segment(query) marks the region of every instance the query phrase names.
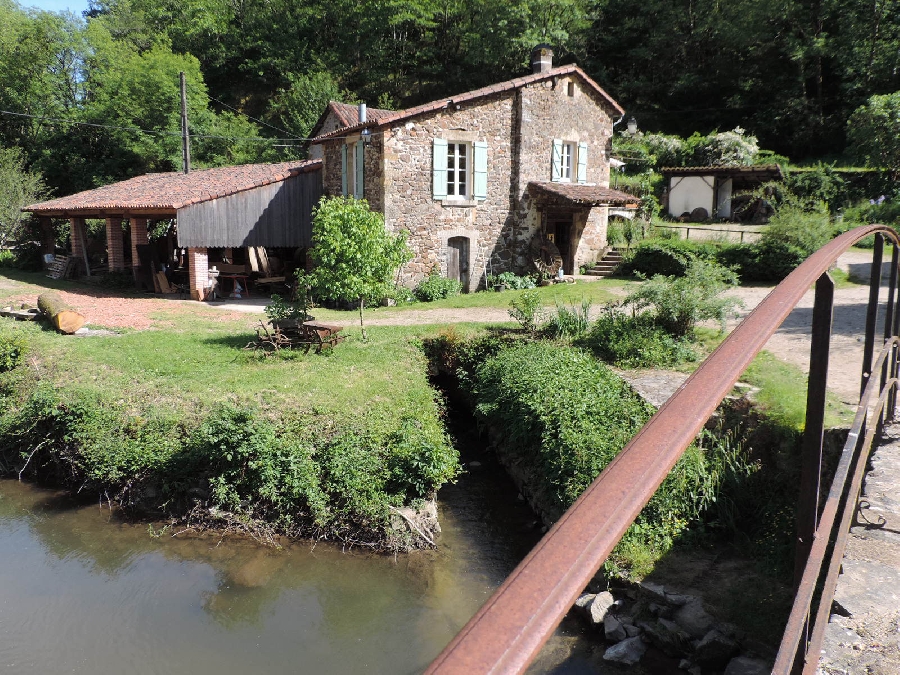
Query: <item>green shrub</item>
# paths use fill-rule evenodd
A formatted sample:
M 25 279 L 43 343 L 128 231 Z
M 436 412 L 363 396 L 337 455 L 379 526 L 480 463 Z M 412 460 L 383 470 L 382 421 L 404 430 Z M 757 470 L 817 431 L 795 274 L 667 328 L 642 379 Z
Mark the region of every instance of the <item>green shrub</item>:
M 437 272 L 433 272 L 418 284 L 413 291 L 413 294 L 418 301 L 429 302 L 455 296 L 461 293 L 462 289 L 462 285 L 459 281 L 440 276 Z
M 654 323 L 651 317 L 642 315 L 631 316 L 609 307 L 594 323 L 587 334 L 578 344 L 588 348 L 599 358 L 614 365 L 624 368 L 652 368 L 672 366 L 696 360 L 698 356 L 687 339 L 674 337 L 662 328 Z
M 15 254 L 12 250 L 8 249 L 0 249 L 0 269 L 6 268 L 7 269 L 14 268 L 16 265 L 16 258 Z
M 554 520 L 574 501 L 619 452 L 649 418 L 653 409 L 611 371 L 582 350 L 538 342 L 502 349 L 478 368 L 472 385 L 477 417 L 491 428 L 502 431 L 499 440 L 501 450 L 534 481 L 533 492 L 541 510 Z M 624 548 L 636 543 L 651 557 L 655 558 L 670 547 L 675 537 L 696 519 L 714 496 L 714 485 L 702 450 L 692 447 L 677 464 L 646 508 L 641 513 L 617 550 L 621 564 L 629 564 Z
M 726 319 L 740 303 L 738 299 L 721 296 L 726 287 L 737 284 L 737 276 L 730 270 L 710 261 L 692 258 L 688 263 L 684 275 L 679 277 L 656 274 L 625 298 L 623 305 L 632 307 L 636 312 L 647 312 L 648 319 L 676 337 L 691 336 L 696 323 L 706 320 L 717 320 L 723 329 Z
M 27 350 L 27 343 L 24 338 L 16 336 L 4 336 L 0 338 L 0 373 L 11 370 L 17 366 L 22 360 Z
M 505 285 L 508 289 L 513 290 L 531 289 L 536 287 L 535 281 L 533 277 L 528 275 L 523 276 L 519 276 L 511 272 L 504 272 L 497 275 L 489 275 L 487 278 L 487 283 L 490 288 L 500 284 Z
M 589 315 L 592 304 L 590 300 L 583 299 L 579 308 L 574 305 L 568 307 L 557 303 L 555 313 L 549 318 L 546 328 L 547 333 L 553 337 L 563 337 L 574 338 L 586 333 L 590 325 Z
M 624 269 L 628 273 L 649 276 L 656 274 L 672 276 L 680 276 L 685 273 L 688 261 L 693 258 L 714 259 L 717 252 L 717 245 L 709 243 L 702 243 L 679 239 L 655 239 L 642 241 L 634 250 L 632 257 L 626 264 Z
M 540 296 L 536 290 L 524 290 L 521 295 L 510 302 L 511 308 L 508 310 L 509 316 L 519 323 L 523 329 L 532 333 L 536 331 L 541 318 L 540 313 Z

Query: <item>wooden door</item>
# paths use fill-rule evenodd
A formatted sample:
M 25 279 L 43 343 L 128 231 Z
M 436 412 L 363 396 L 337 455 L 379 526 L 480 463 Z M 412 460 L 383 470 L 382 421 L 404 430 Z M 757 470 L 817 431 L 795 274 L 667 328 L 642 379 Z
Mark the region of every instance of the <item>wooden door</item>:
M 465 237 L 454 237 L 448 240 L 447 253 L 447 277 L 461 282 L 465 293 L 468 289 L 469 255 L 469 239 Z

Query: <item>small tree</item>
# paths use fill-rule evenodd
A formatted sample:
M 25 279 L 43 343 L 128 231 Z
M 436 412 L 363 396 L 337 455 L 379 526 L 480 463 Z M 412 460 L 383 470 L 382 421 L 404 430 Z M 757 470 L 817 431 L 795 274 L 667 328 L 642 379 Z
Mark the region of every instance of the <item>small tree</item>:
M 350 302 L 358 301 L 363 340 L 367 339 L 363 318 L 363 312 L 366 298 L 376 297 L 386 289 L 397 269 L 412 258 L 403 233 L 393 236 L 386 231 L 382 214 L 371 211 L 367 202 L 349 197 L 323 198 L 313 212 L 312 248 L 311 255 L 315 268 L 308 278 L 309 285 L 319 297 Z
M 31 216 L 22 212 L 21 208 L 44 198 L 48 192 L 40 175 L 26 170 L 21 152 L 18 148 L 0 149 L 0 247 L 5 247 L 8 242 L 21 238 L 25 224 Z
M 869 98 L 866 104 L 858 108 L 849 118 L 847 128 L 850 146 L 857 158 L 869 166 L 889 169 L 896 177 L 900 172 L 900 91 L 889 94 L 875 95 Z

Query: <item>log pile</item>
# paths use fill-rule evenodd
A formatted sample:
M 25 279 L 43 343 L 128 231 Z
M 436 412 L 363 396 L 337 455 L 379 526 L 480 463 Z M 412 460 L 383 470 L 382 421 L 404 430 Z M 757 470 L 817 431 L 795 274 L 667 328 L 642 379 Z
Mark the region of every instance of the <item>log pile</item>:
M 86 320 L 83 316 L 66 304 L 58 294 L 54 293 L 43 293 L 38 298 L 38 307 L 58 331 L 65 334 L 72 334 L 83 326 Z

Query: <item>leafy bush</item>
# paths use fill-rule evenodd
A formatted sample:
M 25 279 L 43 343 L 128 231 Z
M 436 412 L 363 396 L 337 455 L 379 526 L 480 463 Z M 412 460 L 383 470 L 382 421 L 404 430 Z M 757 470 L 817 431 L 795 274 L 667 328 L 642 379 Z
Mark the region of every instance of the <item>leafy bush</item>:
M 625 266 L 626 272 L 648 276 L 659 274 L 673 276 L 682 276 L 686 271 L 689 260 L 693 258 L 702 258 L 708 260 L 714 260 L 718 249 L 715 244 L 694 242 L 680 239 L 655 239 L 642 241 L 634 250 L 632 257 Z
M 498 439 L 501 451 L 527 475 L 539 509 L 553 521 L 572 503 L 621 450 L 652 414 L 653 409 L 638 396 L 617 376 L 582 350 L 538 342 L 502 349 L 479 367 L 472 384 L 472 393 L 477 401 L 476 414 L 490 428 L 502 431 Z M 714 485 L 701 450 L 692 447 L 678 463 L 631 528 L 617 551 L 621 554 L 624 546 L 637 543 L 654 558 L 664 551 L 714 497 Z
M 511 307 L 508 311 L 510 317 L 519 323 L 523 329 L 532 333 L 536 331 L 541 318 L 540 311 L 540 298 L 537 290 L 526 290 L 517 298 L 513 299 L 510 303 Z
M 546 328 L 547 333 L 553 337 L 566 337 L 571 338 L 580 336 L 588 330 L 590 323 L 589 316 L 592 302 L 583 298 L 580 307 L 573 305 L 569 307 L 557 303 L 556 312 L 548 321 Z
M 685 141 L 682 154 L 685 165 L 706 166 L 748 165 L 754 164 L 754 159 L 759 151 L 758 139 L 751 135 L 745 135 L 745 130 L 739 127 L 730 131 L 722 132 L 714 132 L 706 136 L 695 133 Z
M 818 204 L 826 204 L 828 209 L 832 214 L 848 204 L 849 196 L 849 190 L 845 180 L 836 172 L 832 166 L 824 165 L 820 163 L 814 169 L 801 171 L 797 170 L 790 171 L 785 178 L 784 185 L 797 201 L 800 206 L 806 209 L 815 209 Z
M 240 522 L 250 529 L 267 528 L 290 535 L 321 534 L 384 546 L 391 540 L 388 532 L 390 509 L 433 496 L 438 487 L 458 473 L 458 458 L 438 419 L 361 420 L 358 427 L 323 433 L 331 424 L 320 419 L 275 423 L 251 408 L 221 405 L 188 432 L 183 421 L 163 416 L 151 409 L 139 413 L 125 410 L 112 398 L 71 390 L 64 396 L 50 387 L 38 386 L 23 402 L 0 413 L 0 465 L 65 486 L 101 492 L 127 506 L 157 509 L 172 517 L 181 517 L 198 505 L 203 518 L 223 516 L 228 523 Z
M 695 324 L 705 320 L 717 320 L 724 330 L 725 320 L 741 302 L 735 298 L 721 297 L 721 293 L 729 286 L 737 284 L 737 275 L 714 262 L 698 259 L 693 259 L 688 262 L 684 275 L 680 277 L 668 276 L 658 274 L 646 280 L 641 286 L 626 297 L 622 304 L 632 307 L 636 312 L 646 311 L 649 319 L 677 338 L 692 334 Z
M 519 276 L 511 272 L 504 272 L 497 275 L 490 275 L 486 278 L 489 289 L 499 284 L 505 285 L 508 289 L 513 290 L 531 289 L 536 287 L 535 281 L 533 277 L 528 275 L 523 276 Z
M 25 271 L 39 271 L 43 269 L 43 258 L 40 244 L 30 241 L 26 241 L 19 244 L 15 250 L 15 267 Z
M 413 294 L 418 301 L 429 302 L 455 296 L 460 294 L 462 290 L 462 285 L 459 281 L 443 277 L 434 271 L 418 284 L 413 291 Z
M 15 336 L 4 336 L 0 338 L 0 373 L 11 370 L 17 366 L 22 360 L 27 350 L 27 343 L 24 338 Z
M 305 303 L 291 302 L 287 302 L 278 294 L 272 294 L 270 303 L 264 309 L 265 314 L 270 322 L 274 323 L 282 321 L 305 321 L 309 319 L 308 308 Z
M 632 316 L 623 313 L 612 307 L 608 307 L 594 323 L 587 334 L 578 344 L 588 348 L 599 358 L 614 365 L 624 368 L 652 368 L 672 366 L 688 361 L 695 361 L 698 357 L 687 339 L 674 337 L 661 327 L 655 324 L 651 317 L 642 315 Z
M 14 268 L 16 265 L 16 258 L 15 254 L 12 250 L 8 249 L 0 249 L 0 269 L 6 268 L 7 269 Z

